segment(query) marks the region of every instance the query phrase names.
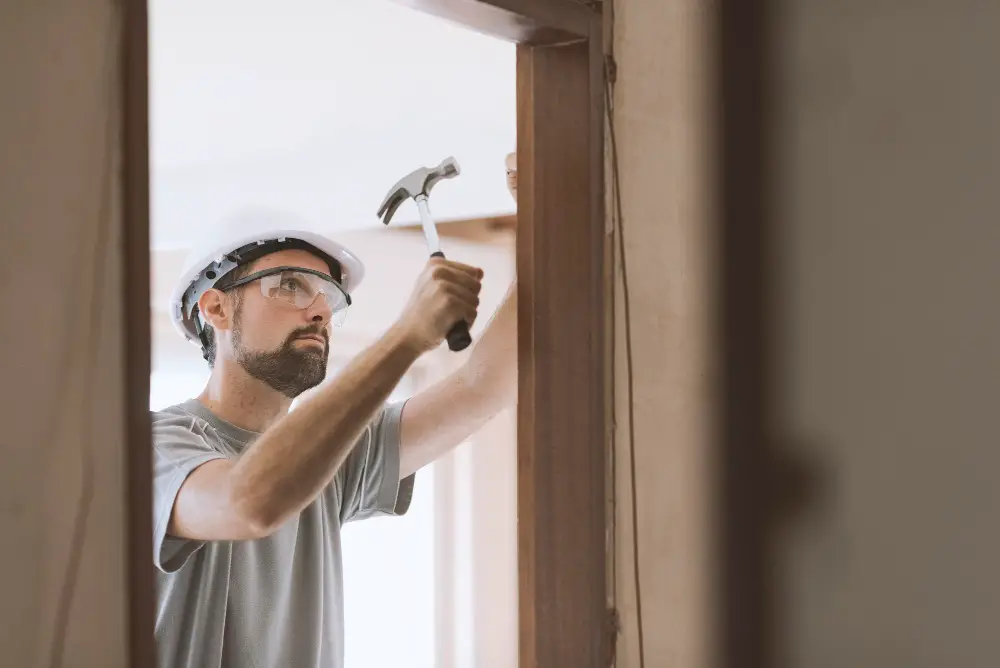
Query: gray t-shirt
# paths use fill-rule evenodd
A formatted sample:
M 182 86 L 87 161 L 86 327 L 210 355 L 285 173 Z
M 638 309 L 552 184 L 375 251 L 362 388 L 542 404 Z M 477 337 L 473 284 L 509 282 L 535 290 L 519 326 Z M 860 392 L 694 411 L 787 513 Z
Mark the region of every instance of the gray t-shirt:
M 160 668 L 342 668 L 344 660 L 343 586 L 340 529 L 345 522 L 381 515 L 406 513 L 412 495 L 413 475 L 399 482 L 399 433 L 403 402 L 387 404 L 361 438 L 344 465 L 316 500 L 272 535 L 260 540 L 203 542 L 168 536 L 166 529 L 174 500 L 184 480 L 196 467 L 212 459 L 237 457 L 259 434 L 241 429 L 216 417 L 195 399 L 152 414 L 154 454 L 154 525 L 153 550 L 158 600 L 155 633 Z

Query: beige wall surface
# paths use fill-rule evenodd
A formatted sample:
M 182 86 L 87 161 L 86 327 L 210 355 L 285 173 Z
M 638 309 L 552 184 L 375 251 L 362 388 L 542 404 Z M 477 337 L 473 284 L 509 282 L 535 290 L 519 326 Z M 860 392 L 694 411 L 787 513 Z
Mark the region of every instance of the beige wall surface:
M 636 459 L 641 590 L 646 666 L 707 667 L 712 661 L 708 638 L 710 545 L 706 478 L 709 464 L 708 394 L 711 390 L 710 336 L 711 290 L 709 271 L 711 219 L 709 183 L 710 77 L 710 3 L 681 0 L 617 0 L 614 43 L 619 72 L 614 101 L 632 323 Z M 618 668 L 634 668 L 639 661 L 634 582 L 628 448 L 628 393 L 622 284 L 617 270 L 615 351 L 617 542 L 614 556 L 616 597 L 623 628 L 618 647 Z
M 995 295 L 1000 276 L 1000 187 L 999 90 L 993 70 L 1000 54 L 1000 6 L 995 3 L 824 3 L 817 1 L 774 4 L 772 154 L 776 171 L 770 196 L 775 214 L 773 351 L 777 422 L 772 426 L 782 453 L 810 471 L 814 482 L 796 519 L 773 534 L 776 660 L 780 666 L 994 666 L 994 633 L 1000 612 L 1000 585 L 994 575 L 1000 544 L 991 513 L 1000 503 L 994 473 L 1000 466 L 996 437 L 996 390 L 1000 385 L 1000 326 Z M 714 373 L 707 345 L 712 247 L 706 158 L 711 152 L 709 9 L 703 2 L 618 0 L 615 42 L 620 76 L 615 101 L 633 321 L 640 555 L 647 665 L 710 666 L 707 501 L 698 488 L 709 468 L 708 394 Z M 616 339 L 617 461 L 617 599 L 624 618 L 618 665 L 637 666 L 627 458 L 627 418 L 622 299 L 619 280 Z
M 1000 314 L 996 295 L 1000 279 L 1000 89 L 995 68 L 1000 59 L 1000 4 L 993 2 L 810 2 L 776 3 L 774 154 L 778 320 L 775 324 L 780 445 L 811 470 L 816 482 L 798 520 L 777 534 L 778 647 L 782 666 L 958 666 L 976 668 L 997 665 L 996 634 L 1000 617 L 1000 538 L 994 513 L 1000 504 L 997 398 L 1000 385 Z
M 0 258 L 2 333 L 0 355 L 0 525 L 0 664 L 25 668 L 56 665 L 115 667 L 126 665 L 124 466 L 122 274 L 120 226 L 120 59 L 116 2 L 77 3 L 26 1 L 3 3 L 0 22 Z M 60 609 L 70 568 L 74 527 L 83 528 L 82 547 L 64 633 L 62 663 L 52 663 Z

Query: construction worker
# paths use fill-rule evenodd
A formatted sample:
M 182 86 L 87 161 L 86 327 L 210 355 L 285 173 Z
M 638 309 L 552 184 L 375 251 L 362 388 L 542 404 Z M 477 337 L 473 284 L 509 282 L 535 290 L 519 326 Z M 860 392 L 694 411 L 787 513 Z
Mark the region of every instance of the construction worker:
M 155 630 L 160 668 L 256 667 L 341 668 L 344 655 L 343 589 L 340 533 L 343 523 L 380 515 L 404 514 L 409 506 L 416 471 L 455 447 L 516 399 L 516 310 L 514 287 L 473 346 L 462 369 L 407 400 L 389 403 L 388 396 L 415 360 L 441 343 L 456 320 L 475 321 L 483 271 L 443 258 L 431 258 L 417 280 L 408 303 L 391 328 L 331 379 L 325 379 L 331 327 L 341 321 L 363 276 L 362 262 L 341 245 L 308 231 L 287 229 L 244 229 L 240 234 L 193 255 L 170 300 L 177 330 L 201 348 L 212 374 L 198 397 L 153 413 L 154 475 L 154 560 L 158 594 Z M 291 401 L 310 388 L 311 392 L 290 412 Z M 514 194 L 513 170 L 508 158 L 508 184 Z

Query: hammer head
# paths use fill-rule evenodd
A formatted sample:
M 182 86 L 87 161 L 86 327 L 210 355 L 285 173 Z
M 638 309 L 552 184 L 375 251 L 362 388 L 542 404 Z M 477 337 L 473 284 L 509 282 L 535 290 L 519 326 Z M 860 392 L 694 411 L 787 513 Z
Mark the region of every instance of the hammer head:
M 408 198 L 415 198 L 421 195 L 427 197 L 434 186 L 443 179 L 457 176 L 460 172 L 458 164 L 454 157 L 449 157 L 433 168 L 422 167 L 415 170 L 398 181 L 389 191 L 378 211 L 378 215 L 384 224 L 388 224 L 399 206 Z

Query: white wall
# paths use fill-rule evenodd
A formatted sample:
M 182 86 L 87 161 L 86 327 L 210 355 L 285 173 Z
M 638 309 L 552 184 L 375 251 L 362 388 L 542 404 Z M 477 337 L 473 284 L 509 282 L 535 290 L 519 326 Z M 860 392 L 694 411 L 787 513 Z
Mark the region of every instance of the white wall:
M 407 172 L 454 155 L 464 171 L 459 179 L 438 185 L 431 206 L 440 219 L 507 213 L 513 208 L 502 177 L 503 158 L 515 145 L 515 46 L 388 0 L 210 0 L 198 3 L 150 0 L 151 145 L 153 245 L 157 249 L 184 248 L 201 228 L 251 203 L 290 209 L 320 228 L 339 231 L 375 228 L 381 224 L 375 214 L 387 190 Z M 398 220 L 419 221 L 413 203 L 399 209 Z

